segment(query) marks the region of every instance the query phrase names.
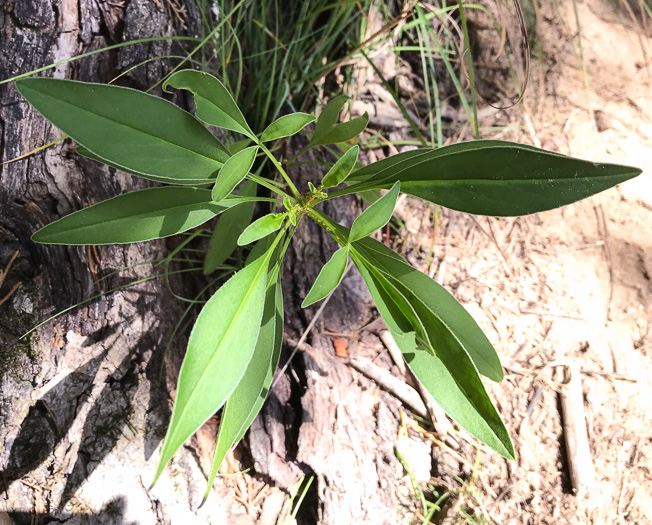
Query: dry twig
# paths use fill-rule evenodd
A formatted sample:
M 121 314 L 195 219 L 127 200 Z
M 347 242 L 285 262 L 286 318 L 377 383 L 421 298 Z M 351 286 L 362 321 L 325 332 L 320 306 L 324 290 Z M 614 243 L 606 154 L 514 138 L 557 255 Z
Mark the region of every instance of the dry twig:
M 578 364 L 569 364 L 566 368 L 566 381 L 561 391 L 561 400 L 563 419 L 563 426 L 572 486 L 578 498 L 583 499 L 595 484 L 595 473 L 588 440 L 584 410 L 580 370 Z
M 429 417 L 428 411 L 418 392 L 403 381 L 395 376 L 389 371 L 374 364 L 366 358 L 352 357 L 349 361 L 353 367 L 374 381 L 379 385 L 409 406 L 419 415 L 423 417 Z

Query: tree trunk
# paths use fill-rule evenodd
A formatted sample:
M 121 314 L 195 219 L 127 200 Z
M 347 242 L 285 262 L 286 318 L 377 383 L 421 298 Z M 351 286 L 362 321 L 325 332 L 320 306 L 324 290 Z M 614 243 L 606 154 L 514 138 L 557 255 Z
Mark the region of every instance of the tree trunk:
M 174 479 L 169 476 L 149 490 L 157 460 L 156 449 L 162 439 L 169 416 L 168 387 L 174 388 L 174 371 L 180 361 L 183 341 L 174 342 L 168 361 L 170 373 L 161 374 L 163 351 L 184 306 L 173 300 L 160 279 L 108 293 L 109 288 L 159 272 L 150 265 L 137 266 L 115 278 L 104 279 L 113 270 L 162 257 L 168 252 L 165 241 L 96 248 L 37 245 L 29 239 L 34 230 L 81 207 L 145 186 L 144 182 L 75 155 L 67 139 L 33 156 L 0 166 L 0 270 L 17 254 L 0 290 L 0 300 L 14 290 L 0 308 L 0 364 L 3 372 L 0 399 L 0 509 L 16 523 L 42 523 L 66 519 L 68 523 L 229 523 L 228 513 L 217 497 L 197 511 L 205 479 L 191 450 L 183 449 L 173 462 Z M 0 68 L 2 79 L 116 43 L 141 38 L 175 34 L 174 16 L 164 2 L 141 0 L 122 2 L 86 0 L 11 0 L 0 2 L 2 50 Z M 21 99 L 13 84 L 0 85 L 0 122 L 4 162 L 63 136 Z M 104 83 L 147 58 L 170 54 L 170 40 L 120 48 L 61 65 L 40 74 Z M 170 65 L 158 59 L 134 70 L 120 82 L 143 90 L 158 81 Z M 19 336 L 53 313 L 103 292 L 108 292 L 50 322 L 22 340 Z M 187 2 L 189 27 L 196 18 L 190 9 L 195 2 Z
M 64 140 L 35 155 L 0 166 L 0 270 L 10 269 L 0 275 L 0 474 L 0 523 L 19 523 L 187 523 L 280 523 L 289 512 L 289 489 L 302 474 L 315 474 L 317 481 L 301 509 L 302 522 L 324 524 L 400 523 L 394 491 L 395 477 L 403 475 L 393 451 L 398 425 L 398 402 L 348 366 L 345 359 L 334 356 L 332 336 L 323 332 L 343 333 L 351 355 L 376 355 L 380 343 L 371 336 L 361 336 L 356 332 L 372 319 L 372 303 L 358 273 L 350 271 L 307 339 L 315 354 L 294 359 L 290 373 L 279 375 L 262 412 L 247 435 L 255 479 L 275 486 L 246 512 L 235 500 L 234 482 L 226 478 L 218 481 L 206 505 L 197 509 L 205 484 L 206 458 L 201 443 L 181 449 L 155 487 L 149 490 L 158 457 L 156 450 L 164 435 L 185 341 L 175 339 L 164 365 L 163 351 L 185 305 L 173 299 L 160 278 L 110 292 L 115 287 L 160 271 L 149 265 L 135 266 L 117 277 L 109 275 L 117 269 L 164 257 L 171 247 L 164 241 L 94 248 L 37 245 L 29 238 L 38 228 L 66 214 L 109 197 L 146 186 L 144 182 L 75 155 L 70 140 Z M 175 16 L 164 0 L 0 0 L 3 52 L 0 56 L 0 78 L 6 78 L 89 51 L 132 39 L 175 34 Z M 288 255 L 284 283 L 288 336 L 297 340 L 320 305 L 302 311 L 299 304 L 335 245 L 321 230 L 306 221 L 299 229 Z M 0 85 L 0 138 L 5 162 L 63 136 L 22 100 L 12 84 Z M 170 41 L 124 47 L 58 66 L 40 74 L 104 83 L 147 58 L 171 53 Z M 159 59 L 136 69 L 119 82 L 144 90 L 158 81 L 169 66 Z M 350 226 L 356 209 L 354 200 L 336 208 L 327 204 L 327 213 Z M 47 323 L 20 340 L 21 335 L 52 314 L 89 298 L 93 299 Z M 185 3 L 190 34 L 198 17 L 192 10 L 193 1 Z M 317 175 L 306 169 L 297 175 L 303 187 Z M 389 368 L 392 362 L 385 353 L 378 362 Z M 191 288 L 194 283 L 180 280 L 171 284 Z

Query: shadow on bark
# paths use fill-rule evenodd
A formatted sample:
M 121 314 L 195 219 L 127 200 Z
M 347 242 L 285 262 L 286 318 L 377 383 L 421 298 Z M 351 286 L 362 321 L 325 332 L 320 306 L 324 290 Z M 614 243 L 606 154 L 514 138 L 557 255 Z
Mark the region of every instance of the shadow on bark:
M 108 348 L 104 353 L 90 360 L 67 376 L 33 405 L 23 421 L 19 432 L 11 447 L 11 451 L 6 469 L 0 472 L 0 479 L 7 487 L 17 480 L 25 476 L 45 461 L 68 432 L 75 418 L 75 409 L 89 394 L 101 362 L 107 354 Z M 55 407 L 61 407 L 67 409 L 61 412 Z
M 67 478 L 57 513 L 61 512 L 85 481 L 115 447 L 121 436 L 143 432 L 146 437 L 142 454 L 148 460 L 162 439 L 161 422 L 169 418 L 167 400 L 161 380 L 162 352 L 153 356 L 151 349 L 156 347 L 157 335 L 144 332 L 132 352 L 128 353 L 104 381 L 104 385 L 85 418 L 81 435 L 73 440 L 80 442 L 75 464 Z M 70 373 L 31 406 L 11 447 L 6 469 L 0 472 L 0 489 L 5 490 L 14 482 L 26 476 L 49 458 L 69 432 L 79 415 L 79 410 L 89 399 L 97 382 L 96 377 L 101 366 L 111 366 L 106 359 L 112 348 L 112 343 L 100 354 Z M 134 410 L 134 398 L 142 381 L 143 373 L 147 378 L 150 389 L 144 429 L 136 429 L 128 422 Z M 95 340 L 110 340 L 119 341 L 120 332 L 117 328 L 110 333 L 102 330 L 88 336 L 86 346 L 92 345 Z M 138 302 L 137 311 L 142 311 L 146 306 L 142 296 Z
M 133 521 L 127 521 L 123 518 L 126 508 L 126 503 L 124 497 L 116 497 L 108 503 L 99 512 L 85 513 L 74 513 L 64 521 L 77 524 L 106 523 L 110 523 L 114 525 L 138 525 Z M 45 525 L 51 523 L 61 523 L 60 519 L 48 513 L 24 512 L 10 512 L 9 515 L 15 525 Z

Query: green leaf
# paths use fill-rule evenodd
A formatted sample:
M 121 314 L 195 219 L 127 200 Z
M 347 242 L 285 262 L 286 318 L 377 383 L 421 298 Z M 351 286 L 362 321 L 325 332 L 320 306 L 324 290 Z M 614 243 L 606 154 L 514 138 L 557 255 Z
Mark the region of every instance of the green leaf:
M 241 133 L 255 141 L 256 137 L 250 128 L 232 96 L 223 84 L 215 77 L 207 73 L 187 69 L 176 72 L 164 83 L 163 88 L 166 89 L 168 85 L 178 89 L 185 89 L 191 91 L 194 96 L 197 117 L 208 124 Z
M 35 242 L 53 244 L 70 244 L 75 245 L 128 243 L 144 241 L 168 236 L 183 232 L 200 225 L 236 204 L 226 201 L 216 204 L 211 201 L 210 190 L 170 186 L 136 191 L 115 197 L 68 215 L 46 226 L 35 233 L 32 238 Z
M 325 188 L 335 187 L 344 181 L 349 175 L 353 169 L 357 161 L 359 150 L 359 146 L 355 146 L 350 149 L 335 163 L 324 177 L 321 184 Z
M 491 344 L 470 314 L 441 286 L 424 274 L 416 270 L 397 254 L 383 244 L 367 236 L 354 244 L 355 251 L 385 276 L 395 281 L 399 281 L 417 295 L 417 300 L 425 304 L 450 330 L 460 341 L 480 372 L 495 381 L 501 381 L 503 374 L 499 359 Z M 350 230 L 336 223 L 319 211 L 315 219 L 342 243 L 349 236 Z M 411 306 L 406 309 L 405 315 L 409 317 L 408 313 L 413 310 Z M 422 329 L 419 334 L 426 334 Z
M 255 206 L 255 202 L 244 202 L 225 211 L 218 219 L 212 234 L 208 249 L 204 261 L 203 271 L 206 276 L 211 273 L 224 263 L 237 247 L 237 240 L 239 236 L 251 221 Z M 246 181 L 242 186 L 239 192 L 239 196 L 246 197 L 252 197 L 256 195 L 257 185 L 254 181 Z
M 429 316 L 433 315 L 455 335 L 481 374 L 495 381 L 502 381 L 503 372 L 498 355 L 492 345 L 473 318 L 459 302 L 447 291 L 430 277 L 415 269 L 397 254 L 383 244 L 371 238 L 366 238 L 356 243 L 356 250 L 388 278 L 401 284 L 408 292 L 403 293 L 412 305 L 419 304 L 430 311 Z
M 229 450 L 240 440 L 255 418 L 263 404 L 273 380 L 274 374 L 278 364 L 282 344 L 283 328 L 283 303 L 280 282 L 277 281 L 271 285 L 267 292 L 261 328 L 254 352 L 246 371 L 236 388 L 226 402 L 220 421 L 212 468 L 204 498 L 208 496 L 219 467 Z
M 256 157 L 258 150 L 258 146 L 252 146 L 238 152 L 226 161 L 217 176 L 212 192 L 212 197 L 213 201 L 218 202 L 222 200 L 233 191 L 238 184 L 245 178 L 252 166 Z
M 362 238 L 367 236 L 386 225 L 392 217 L 393 212 L 400 189 L 401 183 L 397 181 L 388 192 L 365 210 L 353 223 L 350 234 L 349 242 L 354 242 Z
M 475 437 L 508 459 L 514 459 L 514 450 L 507 430 L 484 388 L 473 363 L 455 335 L 419 303 L 412 307 L 409 296 L 404 295 L 406 288 L 399 283 L 391 280 L 353 250 L 350 254 L 369 288 L 375 303 L 411 370 L 447 413 Z M 425 328 L 425 337 L 418 333 Z
M 173 411 L 154 480 L 154 484 L 172 456 L 197 429 L 221 407 L 237 386 L 244 374 L 253 354 L 261 327 L 266 291 L 270 250 L 267 254 L 238 272 L 221 287 L 205 305 L 199 315 L 191 333 L 186 354 L 181 367 Z
M 291 136 L 297 133 L 307 125 L 316 119 L 313 115 L 297 112 L 299 113 L 290 114 L 283 116 L 270 124 L 263 132 L 261 136 L 261 142 L 266 142 L 276 140 L 285 137 Z
M 322 110 L 317 120 L 314 132 L 308 147 L 347 141 L 355 137 L 366 128 L 369 118 L 367 113 L 345 123 L 337 124 L 340 112 L 349 97 L 342 95 L 331 100 Z
M 173 178 L 161 177 L 154 175 L 145 174 L 133 171 L 101 158 L 93 153 L 85 147 L 80 145 L 75 150 L 78 154 L 91 160 L 105 164 L 113 168 L 133 176 L 166 184 L 191 186 L 206 185 L 212 183 L 212 178 L 208 179 L 184 178 Z
M 303 309 L 314 303 L 323 299 L 340 284 L 345 271 L 348 259 L 348 247 L 344 246 L 339 249 L 333 254 L 331 258 L 322 268 L 313 285 L 301 305 Z
M 478 141 L 452 145 L 435 150 L 427 149 L 402 153 L 367 166 L 353 173 L 347 180 L 357 190 L 388 187 L 400 180 L 402 192 L 460 211 L 495 216 L 511 216 L 528 214 L 551 209 L 571 203 L 597 193 L 640 174 L 641 169 L 611 164 L 599 164 L 572 158 L 533 147 L 503 141 Z
M 227 147 L 230 153 L 233 154 L 237 153 L 242 150 L 251 145 L 252 139 L 248 138 L 244 138 L 244 139 L 234 142 L 229 143 Z
M 262 238 L 279 229 L 281 226 L 286 215 L 283 213 L 279 214 L 269 214 L 262 217 L 252 223 L 242 232 L 237 241 L 239 246 L 243 246 Z
M 255 260 L 268 250 L 274 240 L 270 233 L 268 235 L 256 241 L 253 246 L 250 250 L 245 260 L 245 264 L 249 264 L 250 262 Z
M 312 140 L 312 146 L 338 143 L 348 141 L 353 139 L 366 129 L 369 121 L 369 117 L 367 111 L 364 114 L 346 122 L 335 125 L 329 130 L 323 134 L 317 143 Z
M 102 160 L 132 172 L 167 179 L 209 180 L 230 156 L 223 145 L 194 117 L 168 101 L 130 88 L 49 78 L 28 78 L 17 81 L 16 85 L 21 95 L 47 119 L 57 127 Z
M 335 97 L 326 104 L 318 116 L 313 137 L 313 141 L 315 137 L 318 139 L 327 131 L 337 124 L 340 113 L 344 105 L 350 98 L 348 95 L 340 95 Z

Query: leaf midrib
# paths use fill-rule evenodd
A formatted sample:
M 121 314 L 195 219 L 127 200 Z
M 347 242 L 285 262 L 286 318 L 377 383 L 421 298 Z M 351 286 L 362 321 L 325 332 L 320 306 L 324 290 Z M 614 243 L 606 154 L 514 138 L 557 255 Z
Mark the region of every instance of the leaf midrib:
M 529 149 L 517 147 L 511 144 L 499 145 L 492 144 L 474 149 L 466 149 L 437 155 L 437 150 L 405 159 L 405 162 L 400 162 L 393 166 L 385 168 L 370 176 L 371 180 L 358 181 L 355 174 L 350 175 L 351 182 L 357 181 L 361 184 L 389 184 L 388 180 L 396 177 L 396 180 L 401 180 L 399 175 L 405 170 L 410 169 L 417 168 L 423 164 L 442 159 L 446 159 L 472 152 L 477 152 L 495 149 L 501 150 L 512 149 L 518 152 L 524 152 L 538 154 L 551 157 L 556 160 L 563 159 L 585 164 L 592 164 L 590 162 L 565 156 L 544 150 L 538 151 L 533 151 Z M 544 177 L 540 179 L 514 179 L 510 178 L 502 179 L 443 179 L 427 181 L 428 183 L 465 182 L 473 183 L 485 181 L 523 182 L 545 180 L 550 180 L 550 177 Z M 606 177 L 610 177 L 626 176 L 621 174 L 619 175 L 608 175 L 574 178 L 565 177 L 553 179 L 554 181 L 573 180 L 600 179 Z M 397 172 L 392 169 L 417 158 L 418 161 L 408 166 L 402 166 Z M 392 174 L 384 177 L 379 176 L 387 170 L 392 170 Z M 404 184 L 410 184 L 418 181 L 400 181 Z M 617 166 L 619 165 L 604 164 L 600 166 Z
M 411 188 L 429 186 L 457 185 L 461 186 L 482 185 L 494 185 L 498 183 L 505 183 L 509 184 L 518 183 L 525 183 L 529 185 L 535 185 L 543 183 L 550 184 L 550 179 L 472 179 L 442 179 L 410 181 L 404 181 L 399 178 L 395 179 L 401 181 L 401 192 L 408 193 Z M 602 182 L 612 180 L 616 178 L 623 178 L 619 182 L 624 182 L 636 176 L 629 174 L 588 176 L 569 178 L 562 178 L 552 179 L 553 183 L 576 182 Z M 395 180 L 386 180 L 370 182 L 363 182 L 355 186 L 350 186 L 357 192 L 381 188 L 385 189 L 391 186 Z
M 160 137 L 151 134 L 138 128 L 99 114 L 93 112 L 65 100 L 60 99 L 43 91 L 37 90 L 32 87 L 31 89 L 46 97 L 53 99 L 58 103 L 75 108 L 83 112 L 88 113 L 100 119 L 116 124 L 116 125 L 153 138 L 154 139 L 182 150 L 189 152 L 218 164 L 223 164 L 222 162 L 214 158 L 208 156 L 202 153 Z M 180 111 L 184 111 L 173 104 L 172 105 Z M 192 115 L 188 114 L 189 118 L 193 118 Z M 88 151 L 92 151 L 90 147 Z
M 197 210 L 205 209 L 214 213 L 209 208 L 201 208 L 206 204 L 210 204 L 211 200 L 204 203 L 188 204 L 164 208 L 144 213 L 105 220 L 99 220 L 96 222 L 89 224 L 82 225 L 78 227 L 70 228 L 56 234 L 50 234 L 53 235 L 58 235 L 64 233 L 79 232 L 89 228 L 95 228 L 100 225 L 114 224 L 121 221 L 128 220 L 141 220 L 150 216 L 153 218 L 157 216 L 156 214 L 165 211 L 172 211 L 184 208 L 192 208 L 198 206 Z M 86 211 L 91 208 L 87 208 L 78 211 L 77 213 Z M 59 221 L 52 223 L 53 227 Z
M 215 345 L 210 359 L 192 388 L 190 393 L 187 398 L 184 408 L 179 415 L 179 419 L 183 418 L 189 407 L 193 405 L 192 401 L 197 391 L 197 386 L 203 379 L 218 350 L 233 330 L 234 320 L 240 316 L 243 310 L 245 305 L 253 293 L 254 286 L 250 285 L 247 292 L 240 303 L 226 330 L 223 331 L 221 336 Z M 253 283 L 257 282 L 261 274 L 265 268 L 268 257 L 264 256 L 266 260 L 262 262 L 260 268 L 256 273 L 256 275 L 252 282 Z
M 455 332 L 447 322 L 436 312 L 429 306 L 416 294 L 414 294 L 415 299 L 428 311 L 436 318 L 437 318 L 459 344 L 469 357 L 477 371 L 477 367 L 473 361 L 468 350 L 466 349 L 466 345 L 458 338 Z M 382 268 L 378 267 L 378 270 L 383 273 L 390 282 L 397 281 L 403 288 L 408 288 L 406 285 Z M 486 364 L 488 368 L 492 368 L 491 364 L 480 354 L 477 354 L 482 358 L 482 361 Z M 405 265 L 413 271 L 419 271 L 409 266 L 409 265 Z M 385 256 L 381 252 L 377 251 L 375 252 L 381 256 Z M 403 292 L 399 291 L 400 294 L 407 300 Z M 396 260 L 396 263 L 401 263 L 401 261 Z
M 427 345 L 435 351 L 435 356 L 439 359 L 443 367 L 460 390 L 464 395 L 465 399 L 469 402 L 481 419 L 490 430 L 498 441 L 506 448 L 502 440 L 494 428 L 493 424 L 490 424 L 482 415 L 475 401 L 475 396 L 468 395 L 468 391 L 459 381 L 455 375 L 450 372 L 443 359 L 440 358 L 437 351 L 432 344 L 427 335 L 428 332 L 418 314 L 414 312 L 424 329 L 428 338 Z M 471 358 L 466 350 L 464 346 L 447 324 L 416 296 L 415 296 L 423 306 L 435 316 L 446 328 L 455 341 L 467 355 L 473 367 L 477 369 Z M 387 272 L 380 268 L 375 267 L 389 283 L 403 298 L 409 304 L 410 302 L 404 294 L 392 281 L 388 276 Z M 484 390 L 484 387 L 480 379 L 478 380 Z M 415 331 L 415 340 L 419 339 Z

